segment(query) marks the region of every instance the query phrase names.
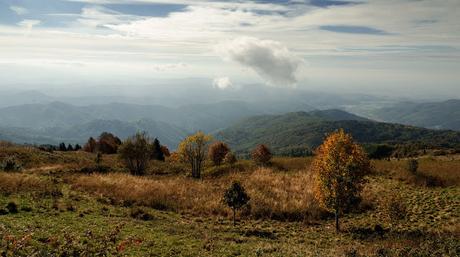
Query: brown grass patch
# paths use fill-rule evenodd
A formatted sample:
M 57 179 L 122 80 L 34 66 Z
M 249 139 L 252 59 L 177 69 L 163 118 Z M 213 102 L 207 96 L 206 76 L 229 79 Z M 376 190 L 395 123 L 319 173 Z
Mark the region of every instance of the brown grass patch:
M 407 160 L 404 159 L 387 161 L 385 160 L 374 160 L 372 163 L 374 166 L 377 173 L 383 174 L 402 181 L 406 181 L 413 184 L 428 186 L 456 186 L 460 185 L 460 159 L 452 157 L 451 158 L 435 157 L 427 157 L 418 159 L 419 163 L 419 167 L 416 175 L 410 173 L 407 169 Z
M 36 176 L 32 175 L 17 173 L 8 173 L 0 172 L 0 192 L 7 195 L 11 194 L 22 193 L 37 193 L 44 196 L 48 195 L 51 196 L 55 196 L 60 195 L 60 190 L 54 184 L 49 181 L 40 178 Z
M 233 180 L 240 180 L 251 198 L 250 207 L 243 211 L 243 215 L 258 218 L 266 218 L 284 220 L 302 220 L 316 218 L 321 212 L 313 198 L 311 190 L 311 179 L 307 172 L 300 172 L 288 175 L 275 173 L 269 169 L 261 168 L 248 175 L 235 173 L 214 179 L 196 180 L 184 177 L 165 177 L 153 179 L 144 177 L 136 177 L 125 174 L 90 175 L 77 177 L 72 184 L 74 188 L 111 199 L 114 203 L 129 205 L 135 204 L 165 210 L 171 210 L 183 213 L 189 213 L 197 215 L 230 215 L 231 211 L 221 202 L 225 190 Z

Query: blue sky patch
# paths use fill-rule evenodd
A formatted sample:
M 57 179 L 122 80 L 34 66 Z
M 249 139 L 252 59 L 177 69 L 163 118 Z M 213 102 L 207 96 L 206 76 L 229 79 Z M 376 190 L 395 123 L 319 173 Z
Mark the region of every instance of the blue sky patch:
M 311 0 L 310 3 L 310 4 L 314 6 L 321 7 L 337 6 L 347 5 L 356 4 L 356 2 L 345 1 L 331 0 Z
M 318 28 L 325 31 L 329 31 L 339 33 L 361 34 L 380 35 L 388 35 L 389 33 L 385 31 L 379 29 L 363 26 L 359 26 L 339 25 L 323 25 L 325 26 L 321 26 Z

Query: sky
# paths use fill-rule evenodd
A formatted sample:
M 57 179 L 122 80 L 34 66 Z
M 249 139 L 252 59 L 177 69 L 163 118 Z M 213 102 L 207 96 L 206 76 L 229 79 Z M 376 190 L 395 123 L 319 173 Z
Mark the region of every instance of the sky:
M 138 84 L 154 87 L 157 81 L 176 80 L 184 81 L 188 78 L 204 78 L 217 90 L 229 90 L 253 83 L 259 83 L 270 87 L 303 88 L 326 91 L 413 96 L 441 96 L 460 98 L 460 0 L 256 0 L 252 1 L 196 0 L 0 0 L 0 88 L 39 88 L 50 86 L 65 88 L 82 88 L 94 85 L 118 85 L 128 88 Z

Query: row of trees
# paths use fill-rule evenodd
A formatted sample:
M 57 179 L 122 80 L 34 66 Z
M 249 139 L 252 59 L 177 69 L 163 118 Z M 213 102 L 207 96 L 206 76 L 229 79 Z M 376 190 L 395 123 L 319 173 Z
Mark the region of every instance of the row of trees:
M 174 155 L 174 159 L 188 164 L 191 169 L 191 177 L 200 179 L 205 160 L 210 160 L 214 166 L 219 166 L 224 163 L 231 165 L 237 162 L 237 158 L 226 143 L 219 141 L 214 141 L 211 135 L 207 135 L 201 131 L 186 138 L 179 144 L 177 152 Z M 119 155 L 133 175 L 143 175 L 151 159 L 165 161 L 165 156 L 169 156 L 169 151 L 165 146 L 161 146 L 158 139 L 151 140 L 146 133 L 138 133 L 124 142 L 118 149 Z M 258 165 L 266 165 L 270 162 L 272 155 L 268 147 L 264 145 L 258 145 L 252 153 L 252 158 Z
M 360 201 L 360 193 L 366 181 L 365 177 L 370 171 L 370 163 L 367 155 L 361 146 L 355 143 L 351 135 L 346 134 L 342 129 L 329 135 L 318 149 L 311 167 L 314 178 L 314 188 L 315 196 L 324 208 L 334 211 L 336 231 L 340 231 L 339 218 L 342 213 L 349 210 Z M 138 133 L 122 143 L 116 137 L 109 133 L 103 133 L 96 142 L 90 139 L 85 147 L 99 150 L 109 154 L 115 150 L 104 145 L 116 145 L 119 155 L 133 175 L 144 175 L 150 160 L 165 161 L 165 156 L 169 156 L 169 151 L 166 147 L 161 145 L 158 139 L 153 140 L 145 133 Z M 225 163 L 233 165 L 237 160 L 228 145 L 220 141 L 213 141 L 212 136 L 199 132 L 188 137 L 181 142 L 175 154 L 179 160 L 190 165 L 193 178 L 200 178 L 205 160 L 209 159 L 215 167 Z M 245 205 L 250 199 L 241 184 L 234 182 L 224 195 L 224 202 L 232 208 L 235 216 L 236 210 Z M 252 160 L 259 165 L 268 165 L 272 157 L 270 150 L 266 145 L 258 145 L 251 153 Z
M 200 131 L 197 133 L 188 137 L 180 143 L 177 152 L 180 158 L 184 162 L 189 163 L 192 171 L 192 178 L 200 178 L 203 164 L 207 156 L 216 167 L 223 163 L 234 164 L 237 160 L 235 155 L 231 150 L 228 145 L 220 141 L 216 141 L 211 144 L 213 140 L 212 136 L 207 135 Z M 251 155 L 252 159 L 259 165 L 267 165 L 270 161 L 272 157 L 271 151 L 267 146 L 262 144 L 257 146 L 253 151 Z
M 78 144 L 73 145 L 71 144 L 66 145 L 64 142 L 63 142 L 56 146 L 56 145 L 47 144 L 41 145 L 38 148 L 43 151 L 51 152 L 56 151 L 78 151 L 82 149 L 82 147 Z

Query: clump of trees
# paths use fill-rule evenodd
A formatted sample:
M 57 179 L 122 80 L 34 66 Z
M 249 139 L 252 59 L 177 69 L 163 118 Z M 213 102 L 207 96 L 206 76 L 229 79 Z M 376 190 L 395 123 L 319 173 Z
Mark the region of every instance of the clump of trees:
M 188 137 L 182 141 L 179 145 L 177 153 L 178 153 L 179 157 L 182 161 L 187 163 L 191 166 L 192 174 L 192 178 L 200 178 L 203 167 L 203 164 L 206 158 L 206 154 L 209 143 L 212 141 L 212 136 L 204 134 L 204 133 L 200 131 L 195 134 Z
M 113 154 L 117 153 L 118 149 L 118 148 L 122 143 L 122 141 L 117 137 L 111 133 L 106 132 L 102 132 L 98 139 L 99 140 L 96 140 L 92 137 L 89 138 L 87 142 L 83 147 L 84 151 L 93 153 L 98 152 L 100 152 L 104 154 Z
M 144 175 L 149 164 L 150 160 L 165 161 L 164 153 L 162 149 L 167 149 L 167 147 L 161 145 L 159 140 L 156 138 L 152 141 L 148 134 L 144 132 L 138 132 L 133 136 L 127 139 L 119 146 L 118 150 L 119 158 L 122 159 L 125 164 L 130 171 L 132 175 Z
M 212 161 L 215 166 L 220 166 L 224 160 L 226 156 L 230 151 L 230 149 L 226 143 L 220 141 L 216 141 L 209 146 L 208 155 L 209 159 Z
M 323 207 L 334 211 L 335 215 L 335 225 L 336 231 L 340 231 L 339 220 L 339 215 L 346 210 L 359 203 L 360 199 L 360 193 L 366 180 L 365 177 L 370 171 L 370 163 L 366 154 L 362 148 L 354 141 L 351 135 L 347 134 L 342 130 L 329 135 L 317 151 L 317 155 L 312 164 L 312 170 L 315 177 L 315 195 Z
M 98 144 L 96 140 L 92 137 L 90 137 L 85 145 L 84 144 L 83 150 L 86 152 L 95 153 L 97 150 L 97 144 Z
M 148 166 L 149 161 L 152 155 L 151 152 L 152 147 L 151 144 L 151 140 L 145 132 L 140 134 L 140 132 L 135 135 L 125 140 L 123 144 L 118 149 L 119 156 L 124 162 L 127 167 L 130 171 L 132 175 L 144 175 L 146 170 Z
M 259 165 L 260 165 L 264 166 L 269 164 L 272 157 L 272 154 L 270 150 L 266 145 L 262 144 L 260 144 L 252 151 L 251 156 L 253 161 Z
M 397 149 L 394 146 L 386 144 L 370 144 L 365 146 L 365 149 L 368 154 L 369 158 L 374 159 L 383 159 L 390 158 L 393 154 L 393 152 Z
M 243 187 L 238 181 L 234 181 L 230 187 L 225 191 L 223 199 L 223 202 L 232 209 L 233 213 L 233 224 L 236 225 L 236 211 L 243 207 L 244 206 L 249 202 L 250 198 Z

